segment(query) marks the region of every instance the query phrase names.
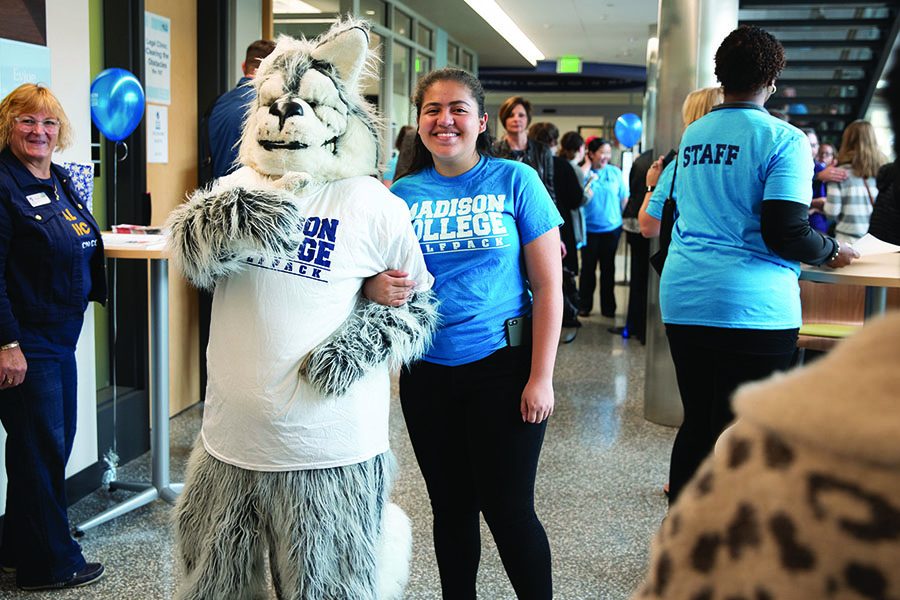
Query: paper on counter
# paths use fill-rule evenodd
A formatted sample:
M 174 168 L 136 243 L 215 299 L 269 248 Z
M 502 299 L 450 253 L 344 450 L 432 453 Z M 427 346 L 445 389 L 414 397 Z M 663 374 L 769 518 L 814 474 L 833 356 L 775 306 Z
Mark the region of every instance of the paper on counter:
M 868 233 L 856 242 L 851 245 L 861 256 L 867 256 L 879 254 L 894 253 L 900 251 L 900 246 L 885 242 Z
M 164 249 L 166 242 L 166 236 L 162 234 L 132 234 L 110 233 L 103 233 L 102 239 L 105 247 L 143 248 L 149 250 Z

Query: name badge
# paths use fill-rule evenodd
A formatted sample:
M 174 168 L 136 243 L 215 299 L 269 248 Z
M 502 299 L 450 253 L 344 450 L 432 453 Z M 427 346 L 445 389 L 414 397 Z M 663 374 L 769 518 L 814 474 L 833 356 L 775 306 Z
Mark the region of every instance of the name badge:
M 49 198 L 45 193 L 41 192 L 36 194 L 28 195 L 26 198 L 29 203 L 32 207 L 37 207 L 45 205 L 51 202 Z

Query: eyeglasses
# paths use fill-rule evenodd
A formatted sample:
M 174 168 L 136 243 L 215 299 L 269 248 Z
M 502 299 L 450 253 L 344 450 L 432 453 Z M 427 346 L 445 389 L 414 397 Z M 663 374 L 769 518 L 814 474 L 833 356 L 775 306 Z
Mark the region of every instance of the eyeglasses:
M 45 119 L 41 121 L 36 120 L 30 117 L 16 117 L 14 118 L 19 130 L 25 133 L 29 133 L 37 130 L 37 126 L 41 125 L 46 133 L 50 134 L 54 134 L 58 133 L 60 126 L 60 121 L 56 119 Z

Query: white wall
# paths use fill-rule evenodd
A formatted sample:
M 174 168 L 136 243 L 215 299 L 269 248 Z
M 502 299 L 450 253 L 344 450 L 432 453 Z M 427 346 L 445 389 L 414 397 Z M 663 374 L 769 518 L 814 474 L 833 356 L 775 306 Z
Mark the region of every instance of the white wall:
M 233 74 L 229 86 L 233 86 L 243 75 L 241 65 L 246 55 L 246 49 L 253 42 L 262 38 L 262 8 L 260 0 L 233 0 L 233 5 L 230 14 L 234 15 L 230 30 L 231 37 L 230 42 L 231 59 L 229 63 L 229 71 Z
M 69 161 L 90 162 L 90 85 L 88 0 L 46 0 L 47 36 L 51 62 L 51 88 L 62 104 L 72 124 L 76 139 L 75 144 L 64 153 L 57 154 L 54 158 L 55 162 Z M 97 461 L 96 381 L 94 351 L 94 321 L 93 308 L 89 308 L 85 316 L 85 323 L 76 353 L 78 368 L 78 410 L 77 433 L 72 455 L 67 466 L 67 476 L 77 473 Z M 5 466 L 0 474 L 0 511 L 5 510 L 6 485 Z M 4 464 L 5 444 L 5 431 L 0 436 L 0 465 Z

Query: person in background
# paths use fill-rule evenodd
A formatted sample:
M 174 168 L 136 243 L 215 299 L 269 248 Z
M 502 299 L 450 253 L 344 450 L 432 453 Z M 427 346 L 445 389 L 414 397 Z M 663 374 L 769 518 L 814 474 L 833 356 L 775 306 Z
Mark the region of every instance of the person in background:
M 587 144 L 587 157 L 591 164 L 592 182 L 592 198 L 584 207 L 587 241 L 582 250 L 582 261 L 579 288 L 581 306 L 579 316 L 590 316 L 597 281 L 596 272 L 599 265 L 600 279 L 600 307 L 602 316 L 614 319 L 616 311 L 615 286 L 615 258 L 622 227 L 622 210 L 629 194 L 628 187 L 620 167 L 609 164 L 612 154 L 611 142 L 601 138 L 595 138 Z
M 494 154 L 498 157 L 523 162 L 536 170 L 540 178 L 555 203 L 556 197 L 554 187 L 553 164 L 552 155 L 548 147 L 543 145 L 530 143 L 527 134 L 528 128 L 532 118 L 532 104 L 524 98 L 519 96 L 514 96 L 506 99 L 498 109 L 498 116 L 506 132 L 494 145 Z
M 900 535 L 896 527 L 885 527 L 886 515 L 900 515 L 900 411 L 896 411 L 896 392 L 900 383 L 895 357 L 900 353 L 900 313 L 895 311 L 840 344 L 821 360 L 782 376 L 739 389 L 735 397 L 736 423 L 725 432 L 677 504 L 673 506 L 655 538 L 645 580 L 631 598 L 680 599 L 696 596 L 699 590 L 709 598 L 833 598 L 894 597 L 900 593 Z M 900 55 L 897 51 L 887 93 L 894 133 L 900 133 Z M 759 551 L 767 547 L 778 547 L 778 551 Z M 900 151 L 899 135 L 894 146 Z
M 576 167 L 572 167 L 567 159 L 559 155 L 559 130 L 554 124 L 547 122 L 538 122 L 531 125 L 529 129 L 529 141 L 546 145 L 552 152 L 554 164 L 554 185 L 557 207 L 564 222 L 560 229 L 560 237 L 564 246 L 562 255 L 564 304 L 562 328 L 580 328 L 581 324 L 577 317 L 578 305 L 577 289 L 574 280 L 578 270 L 577 245 L 572 219 L 573 212 L 577 214 L 586 199 L 581 179 L 581 172 L 576 173 Z M 574 333 L 565 331 L 563 339 L 566 343 L 574 340 Z M 580 149 L 583 156 L 583 142 Z
M 671 191 L 674 200 L 676 194 L 671 184 L 675 172 L 676 160 L 671 160 L 663 167 L 666 157 L 661 157 L 645 171 L 644 184 L 641 188 L 643 201 L 639 210 L 638 220 L 642 238 L 657 237 L 660 233 L 663 206 Z M 709 113 L 712 108 L 722 103 L 723 99 L 722 87 L 699 88 L 688 94 L 682 106 L 682 115 L 684 128 Z M 668 497 L 670 490 L 669 482 L 663 485 L 663 491 Z M 677 153 L 671 151 L 672 157 Z M 646 309 L 643 316 L 646 317 Z
M 878 239 L 900 246 L 900 165 L 898 161 L 900 157 L 900 50 L 894 54 L 894 66 L 888 78 L 890 83 L 885 94 L 889 105 L 889 113 L 894 136 L 894 153 L 897 158 L 894 162 L 882 167 L 877 178 L 877 184 L 879 191 L 879 200 L 873 210 L 870 221 L 869 232 Z
M 208 140 L 212 164 L 212 174 L 214 178 L 219 178 L 237 169 L 237 145 L 240 139 L 247 105 L 252 101 L 255 91 L 250 82 L 255 75 L 261 60 L 267 57 L 274 50 L 275 44 L 272 40 L 255 40 L 248 46 L 242 66 L 243 76 L 238 82 L 235 88 L 221 95 L 215 102 L 208 118 Z
M 488 524 L 515 593 L 521 598 L 544 599 L 552 598 L 551 548 L 534 508 L 535 477 L 547 421 L 555 406 L 552 379 L 562 311 L 558 226 L 563 222 L 534 169 L 512 161 L 491 157 L 483 88 L 477 78 L 464 70 L 449 68 L 430 72 L 419 80 L 414 97 L 417 113 L 418 135 L 410 173 L 398 179 L 390 189 L 409 204 L 415 230 L 422 232 L 435 200 L 493 197 L 502 200 L 458 205 L 459 214 L 446 223 L 456 234 L 455 244 L 438 244 L 419 238 L 429 272 L 434 276 L 441 317 L 439 330 L 424 358 L 400 371 L 401 405 L 412 445 L 426 484 L 433 512 L 434 544 L 444 599 L 475 600 L 477 572 L 481 549 L 479 512 Z M 407 282 L 388 271 L 367 281 L 365 296 L 386 305 L 409 294 Z M 472 222 L 488 224 L 489 230 L 461 225 L 473 216 Z
M 834 183 L 828 186 L 826 201 L 823 209 L 825 214 L 835 221 L 835 235 L 839 241 L 849 243 L 855 242 L 869 230 L 869 221 L 879 193 L 875 178 L 880 168 L 888 161 L 878 148 L 874 129 L 869 121 L 857 120 L 848 125 L 843 133 L 837 160 L 840 167 L 849 174 L 845 181 Z
M 586 185 L 586 178 L 585 171 L 582 167 L 585 161 L 585 143 L 581 135 L 574 131 L 563 133 L 558 150 L 559 157 L 564 159 L 574 173 L 581 192 L 581 197 L 577 207 L 569 209 L 564 218 L 572 231 L 570 241 L 572 245 L 567 245 L 567 252 L 563 262 L 564 266 L 577 276 L 579 272 L 578 250 L 584 246 L 587 236 L 584 224 L 584 217 L 583 208 L 593 195 L 592 187 Z M 562 204 L 571 206 L 574 197 L 568 196 Z M 564 177 L 567 172 L 563 169 Z
M 51 161 L 54 150 L 68 148 L 74 139 L 71 125 L 58 99 L 44 86 L 23 83 L 0 102 L 0 419 L 8 436 L 6 441 L 7 495 L 0 559 L 3 570 L 16 572 L 16 583 L 23 591 L 75 587 L 95 582 L 105 573 L 102 563 L 88 563 L 70 534 L 65 487 L 65 467 L 71 453 L 76 429 L 77 393 L 76 343 L 82 328 L 84 311 L 90 301 L 105 302 L 107 290 L 103 246 L 99 228 L 64 169 Z
M 382 180 L 386 187 L 390 187 L 397 173 L 396 172 L 398 160 L 405 137 L 410 134 L 415 135 L 415 127 L 407 125 L 401 128 L 397 136 L 392 154 L 386 166 L 385 172 L 382 176 Z
M 724 102 L 686 128 L 676 158 L 675 192 L 678 214 L 660 284 L 660 304 L 685 414 L 673 446 L 670 473 L 670 501 L 674 503 L 733 416 L 729 397 L 738 386 L 788 367 L 794 354 L 801 317 L 798 279 L 801 261 L 841 268 L 858 255 L 851 247 L 812 230 L 807 219 L 811 194 L 812 160 L 808 140 L 798 129 L 767 114 L 764 104 L 775 90 L 775 81 L 785 65 L 784 48 L 771 34 L 753 26 L 741 26 L 726 37 L 715 54 L 715 73 L 723 86 Z
M 833 161 L 834 149 L 828 144 L 820 145 L 817 134 L 813 128 L 802 128 L 808 139 L 814 163 L 814 174 L 812 183 L 813 191 L 809 216 L 810 224 L 817 232 L 828 233 L 829 223 L 827 217 L 821 212 L 825 202 L 826 188 L 826 183 L 816 176 L 829 165 L 823 161 L 825 147 L 830 148 L 831 156 L 830 161 Z
M 644 197 L 646 174 L 654 162 L 653 150 L 647 150 L 634 160 L 629 176 L 629 199 L 623 212 L 623 229 L 626 233 L 626 240 L 631 249 L 628 307 L 625 326 L 612 327 L 607 330 L 611 333 L 619 334 L 627 338 L 634 338 L 644 345 L 646 336 L 647 291 L 649 272 L 650 241 L 641 234 L 638 216 Z
M 671 190 L 674 198 L 675 192 L 672 186 L 672 180 L 675 174 L 677 162 L 673 160 L 663 167 L 664 157 L 660 157 L 647 171 L 643 191 L 643 202 L 639 211 L 638 219 L 642 235 L 648 238 L 657 237 L 660 232 L 663 205 Z M 685 129 L 694 122 L 709 113 L 713 107 L 722 103 L 723 99 L 722 87 L 708 87 L 698 89 L 688 94 L 682 106 L 683 125 Z

